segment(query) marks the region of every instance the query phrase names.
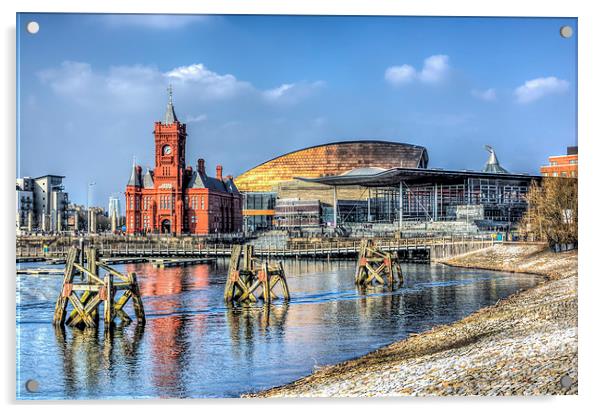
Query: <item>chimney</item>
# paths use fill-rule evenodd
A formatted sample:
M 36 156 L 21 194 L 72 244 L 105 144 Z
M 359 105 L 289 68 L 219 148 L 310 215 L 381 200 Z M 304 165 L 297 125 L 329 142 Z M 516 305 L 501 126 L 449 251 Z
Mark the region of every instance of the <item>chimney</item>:
M 221 165 L 217 165 L 216 168 L 216 177 L 218 180 L 222 180 L 222 173 L 223 167 Z
M 202 159 L 198 159 L 197 163 L 197 167 L 198 171 L 201 175 L 205 175 L 205 163 L 204 159 L 200 158 Z

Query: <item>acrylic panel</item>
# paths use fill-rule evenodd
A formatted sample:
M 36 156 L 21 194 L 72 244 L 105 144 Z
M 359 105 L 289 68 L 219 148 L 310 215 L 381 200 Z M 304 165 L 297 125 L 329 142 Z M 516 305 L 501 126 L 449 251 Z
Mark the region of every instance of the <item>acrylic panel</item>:
M 312 397 L 555 395 L 577 394 L 577 256 L 578 247 L 577 18 L 110 14 L 18 13 L 17 18 L 16 324 L 17 334 L 17 399 Z

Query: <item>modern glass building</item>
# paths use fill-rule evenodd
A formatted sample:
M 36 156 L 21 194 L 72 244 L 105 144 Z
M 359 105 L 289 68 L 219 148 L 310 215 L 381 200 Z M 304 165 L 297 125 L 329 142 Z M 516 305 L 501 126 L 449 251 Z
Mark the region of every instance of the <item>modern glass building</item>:
M 369 191 L 368 202 L 362 200 L 354 201 L 358 212 L 355 217 L 367 217 L 365 222 L 384 223 L 395 223 L 401 226 L 404 221 L 447 221 L 468 220 L 489 223 L 493 226 L 510 225 L 519 221 L 528 207 L 525 197 L 532 182 L 542 179 L 537 176 L 504 172 L 455 171 L 454 170 L 406 168 L 393 168 L 382 172 L 343 175 L 328 177 L 302 179 L 315 183 L 328 185 L 334 193 L 334 211 L 339 225 L 353 221 L 345 218 L 354 203 L 348 201 L 339 203 L 336 199 L 336 189 L 348 186 L 363 186 Z
M 305 223 L 301 226 L 325 224 L 326 219 L 295 219 L 291 210 L 294 206 L 287 206 L 289 214 L 282 213 L 279 219 L 275 220 L 276 197 L 291 198 L 279 193 L 282 189 L 283 193 L 290 192 L 293 181 L 303 185 L 303 182 L 295 181 L 296 177 L 315 178 L 338 175 L 354 170 L 366 168 L 379 168 L 383 170 L 395 167 L 427 168 L 428 164 L 428 153 L 425 147 L 403 143 L 371 140 L 363 141 L 344 141 L 309 147 L 288 153 L 269 160 L 243 173 L 235 179 L 236 186 L 245 196 L 243 212 L 245 230 L 254 231 L 278 227 L 294 226 L 294 221 Z M 309 197 L 328 208 L 325 197 L 330 197 L 327 186 L 319 185 L 315 188 L 308 188 L 306 184 L 301 190 L 305 201 Z M 303 215 L 303 207 L 299 206 L 299 214 Z M 293 198 L 298 190 L 293 188 Z M 282 188 L 283 184 L 289 187 L 286 189 Z M 352 215 L 354 214 L 357 208 L 353 208 Z
M 363 141 L 344 141 L 309 147 L 282 155 L 267 161 L 247 171 L 235 178 L 235 183 L 240 192 L 261 192 L 274 191 L 277 184 L 295 179 L 296 177 L 315 178 L 337 175 L 359 168 L 379 167 L 386 169 L 397 167 L 418 168 L 426 168 L 428 164 L 428 153 L 425 147 L 403 143 L 371 140 Z
M 252 232 L 271 229 L 273 226 L 273 220 L 277 194 L 274 192 L 247 192 L 243 194 L 243 222 L 245 231 Z

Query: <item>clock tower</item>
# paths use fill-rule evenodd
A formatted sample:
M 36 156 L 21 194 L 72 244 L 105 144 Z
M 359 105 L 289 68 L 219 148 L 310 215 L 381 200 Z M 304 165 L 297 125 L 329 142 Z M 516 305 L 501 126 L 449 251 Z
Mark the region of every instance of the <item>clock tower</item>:
M 183 172 L 185 169 L 186 124 L 180 123 L 177 118 L 173 104 L 173 98 L 171 84 L 168 89 L 169 97 L 166 112 L 162 122 L 155 122 L 154 128 L 155 146 L 155 180 L 159 185 L 164 184 L 170 184 L 179 189 L 182 185 Z
M 164 230 L 178 234 L 181 233 L 183 223 L 182 198 L 182 191 L 184 182 L 185 164 L 186 125 L 180 122 L 177 118 L 173 104 L 173 94 L 171 84 L 168 89 L 169 95 L 167 107 L 163 121 L 154 123 L 155 153 L 154 185 L 158 193 L 158 219 Z

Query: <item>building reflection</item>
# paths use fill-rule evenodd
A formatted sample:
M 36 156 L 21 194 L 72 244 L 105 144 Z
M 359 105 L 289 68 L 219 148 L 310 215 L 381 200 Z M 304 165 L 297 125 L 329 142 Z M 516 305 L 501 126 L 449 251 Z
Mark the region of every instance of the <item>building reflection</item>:
M 147 270 L 153 277 L 141 277 L 141 293 L 150 314 L 160 314 L 165 316 L 151 319 L 152 326 L 150 340 L 153 363 L 152 368 L 152 381 L 160 397 L 188 397 L 188 391 L 184 377 L 186 373 L 191 355 L 191 344 L 194 340 L 193 333 L 202 335 L 205 327 L 205 314 L 194 315 L 194 332 L 192 331 L 193 317 L 186 313 L 193 309 L 201 309 L 206 305 L 204 300 L 195 302 L 190 292 L 208 288 L 209 284 L 211 265 L 197 265 L 195 266 Z

